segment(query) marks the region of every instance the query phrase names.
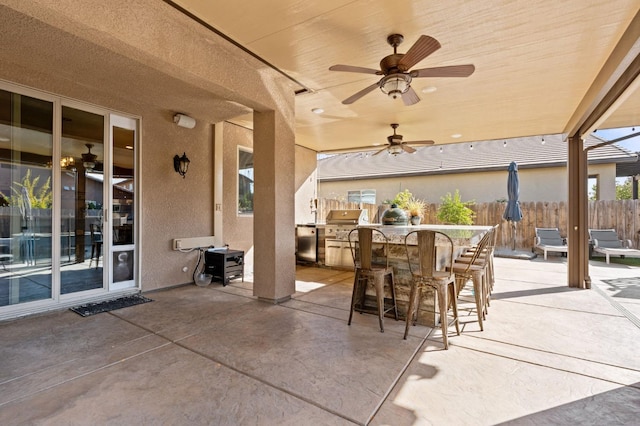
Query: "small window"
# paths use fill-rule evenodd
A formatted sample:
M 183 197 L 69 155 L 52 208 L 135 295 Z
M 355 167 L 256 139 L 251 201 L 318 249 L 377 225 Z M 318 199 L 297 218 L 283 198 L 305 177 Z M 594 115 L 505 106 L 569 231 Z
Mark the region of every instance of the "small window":
M 239 147 L 238 152 L 238 214 L 253 214 L 254 181 L 254 173 L 253 154 L 249 149 Z
M 376 204 L 376 191 L 372 189 L 362 190 L 348 191 L 347 198 L 348 202 L 363 203 L 372 204 Z

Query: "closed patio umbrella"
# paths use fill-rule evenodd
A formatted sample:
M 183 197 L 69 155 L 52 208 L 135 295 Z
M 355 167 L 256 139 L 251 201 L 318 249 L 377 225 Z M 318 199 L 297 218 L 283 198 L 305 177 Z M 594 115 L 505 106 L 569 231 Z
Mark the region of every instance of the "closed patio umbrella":
M 516 162 L 511 162 L 508 169 L 507 191 L 508 195 L 508 201 L 503 217 L 506 220 L 511 222 L 512 234 L 512 250 L 515 250 L 516 238 L 516 225 L 523 217 L 519 202 L 519 182 L 518 171 Z

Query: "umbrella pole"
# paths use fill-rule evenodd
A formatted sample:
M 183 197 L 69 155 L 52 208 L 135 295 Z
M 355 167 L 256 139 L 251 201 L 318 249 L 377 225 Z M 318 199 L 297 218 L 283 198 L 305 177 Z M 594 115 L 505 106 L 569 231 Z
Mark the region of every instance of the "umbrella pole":
M 515 221 L 511 221 L 512 229 L 512 250 L 515 251 L 516 247 L 516 223 Z

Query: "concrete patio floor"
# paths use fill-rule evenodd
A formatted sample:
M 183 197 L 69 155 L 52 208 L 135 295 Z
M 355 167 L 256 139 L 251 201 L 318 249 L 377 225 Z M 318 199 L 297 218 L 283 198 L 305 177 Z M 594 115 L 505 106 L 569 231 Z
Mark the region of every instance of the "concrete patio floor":
M 462 335 L 449 334 L 450 350 L 443 350 L 439 331 L 421 326 L 412 327 L 409 339 L 403 341 L 404 322 L 386 318 L 384 334 L 379 331 L 376 315 L 355 315 L 353 325 L 347 326 L 352 280 L 351 272 L 305 267 L 298 267 L 297 292 L 292 300 L 277 306 L 259 302 L 252 295 L 250 277 L 244 284 L 237 281 L 226 287 L 216 284 L 203 288 L 191 285 L 146 294 L 153 302 L 84 318 L 67 310 L 0 323 L 0 425 L 46 424 L 53 425 L 117 424 L 306 425 L 469 425 L 524 424 L 638 425 L 640 414 L 640 269 L 591 261 L 592 290 L 577 290 L 566 287 L 566 258 L 553 257 L 547 261 L 496 258 L 497 280 L 484 331 L 480 333 L 470 303 L 463 302 Z

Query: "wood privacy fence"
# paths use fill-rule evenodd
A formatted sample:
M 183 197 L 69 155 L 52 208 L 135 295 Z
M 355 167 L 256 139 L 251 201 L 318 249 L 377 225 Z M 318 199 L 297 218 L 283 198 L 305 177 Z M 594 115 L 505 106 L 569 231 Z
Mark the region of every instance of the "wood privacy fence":
M 633 247 L 640 248 L 640 200 L 622 200 L 618 201 L 589 201 L 587 227 L 593 229 L 615 229 L 621 239 L 628 239 L 632 241 Z M 567 202 L 524 202 L 520 204 L 523 214 L 523 220 L 517 223 L 516 242 L 516 248 L 522 250 L 530 250 L 533 246 L 535 238 L 535 228 L 548 227 L 559 228 L 561 236 L 567 236 Z M 491 225 L 500 224 L 497 245 L 501 247 L 509 247 L 511 243 L 511 225 L 502 218 L 507 202 L 492 202 L 490 203 L 477 203 L 471 207 L 475 214 L 474 225 Z M 337 200 L 322 199 L 318 201 L 318 221 L 322 222 L 331 209 L 356 209 L 363 208 L 368 210 L 370 222 L 380 222 L 379 216 L 385 209 L 381 206 L 366 204 L 350 203 Z M 439 203 L 430 203 L 427 207 L 423 223 L 440 224 L 436 217 Z

